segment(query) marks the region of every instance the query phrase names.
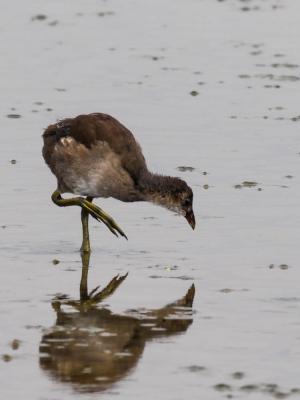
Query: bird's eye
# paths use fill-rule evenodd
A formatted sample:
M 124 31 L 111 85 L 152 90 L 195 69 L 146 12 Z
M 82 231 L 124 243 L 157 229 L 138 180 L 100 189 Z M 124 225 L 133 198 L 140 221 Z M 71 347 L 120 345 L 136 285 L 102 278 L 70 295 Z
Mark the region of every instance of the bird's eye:
M 184 207 L 190 206 L 191 204 L 191 200 L 188 198 L 184 200 L 182 204 Z

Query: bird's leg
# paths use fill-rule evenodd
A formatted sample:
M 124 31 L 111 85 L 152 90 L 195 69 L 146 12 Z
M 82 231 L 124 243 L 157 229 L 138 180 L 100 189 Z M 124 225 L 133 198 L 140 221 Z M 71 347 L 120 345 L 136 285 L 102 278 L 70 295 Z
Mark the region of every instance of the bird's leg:
M 81 252 L 82 266 L 82 272 L 80 284 L 80 301 L 83 302 L 87 301 L 89 297 L 88 292 L 88 275 L 90 256 L 90 252 Z
M 80 251 L 81 249 L 81 253 L 90 253 L 91 249 L 90 247 L 89 232 L 89 213 L 83 208 L 82 207 L 81 214 L 82 230 L 83 236 L 82 245 Z M 85 199 L 91 203 L 92 203 L 93 199 L 92 197 L 88 197 Z
M 114 235 L 118 236 L 118 233 L 127 239 L 127 237 L 123 231 L 111 217 L 100 208 L 86 199 L 82 197 L 78 197 L 67 199 L 62 199 L 60 192 L 57 190 L 53 192 L 51 197 L 53 202 L 57 205 L 61 207 L 74 206 L 79 206 L 90 214 L 94 218 L 99 221 L 104 223 L 107 227 Z

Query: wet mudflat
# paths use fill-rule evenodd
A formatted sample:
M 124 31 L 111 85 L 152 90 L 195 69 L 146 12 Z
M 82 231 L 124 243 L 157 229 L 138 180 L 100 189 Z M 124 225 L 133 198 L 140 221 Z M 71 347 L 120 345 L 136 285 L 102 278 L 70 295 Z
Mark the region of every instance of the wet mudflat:
M 31 1 L 22 3 L 11 1 L 1 19 L 1 133 L 0 137 L 1 189 L 0 251 L 1 271 L 0 311 L 0 398 L 60 399 L 178 399 L 263 398 L 299 398 L 300 339 L 299 248 L 300 221 L 299 200 L 299 121 L 300 60 L 298 39 L 300 3 L 291 0 L 157 1 L 97 1 L 68 3 Z M 101 224 L 91 223 L 92 252 L 88 282 L 90 290 L 101 284 L 100 291 L 115 276 L 129 274 L 112 296 L 93 307 L 80 308 L 78 304 L 81 273 L 80 243 L 81 237 L 79 208 L 59 209 L 49 200 L 56 183 L 41 158 L 41 132 L 50 123 L 60 118 L 95 111 L 107 112 L 115 116 L 134 132 L 142 147 L 150 169 L 183 178 L 193 187 L 197 227 L 193 233 L 183 219 L 149 204 L 125 204 L 109 199 L 96 202 L 114 217 L 127 234 L 129 241 L 115 239 Z M 194 282 L 196 288 L 193 311 L 175 307 L 165 319 L 173 330 L 170 334 L 156 314 L 185 295 Z M 108 354 L 116 355 L 121 361 L 117 364 Z M 76 358 L 76 347 L 83 356 Z

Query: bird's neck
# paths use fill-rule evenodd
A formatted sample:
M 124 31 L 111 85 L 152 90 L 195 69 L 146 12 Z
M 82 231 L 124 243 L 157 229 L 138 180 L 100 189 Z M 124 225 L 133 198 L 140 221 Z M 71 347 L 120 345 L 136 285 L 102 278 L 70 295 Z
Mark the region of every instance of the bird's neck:
M 149 201 L 167 208 L 173 208 L 174 198 L 174 194 L 176 191 L 176 183 L 179 178 L 175 178 L 152 173 L 146 170 L 141 177 L 139 184 L 139 189 L 142 196 L 145 201 Z

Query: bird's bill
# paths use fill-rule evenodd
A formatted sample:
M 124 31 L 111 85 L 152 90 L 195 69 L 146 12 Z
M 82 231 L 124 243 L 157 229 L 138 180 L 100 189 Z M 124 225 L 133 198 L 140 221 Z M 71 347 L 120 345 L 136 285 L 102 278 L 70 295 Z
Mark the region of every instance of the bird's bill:
M 186 212 L 185 217 L 189 224 L 192 228 L 194 231 L 196 223 L 195 218 L 193 211 L 194 210 L 189 210 L 191 211 Z

